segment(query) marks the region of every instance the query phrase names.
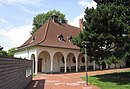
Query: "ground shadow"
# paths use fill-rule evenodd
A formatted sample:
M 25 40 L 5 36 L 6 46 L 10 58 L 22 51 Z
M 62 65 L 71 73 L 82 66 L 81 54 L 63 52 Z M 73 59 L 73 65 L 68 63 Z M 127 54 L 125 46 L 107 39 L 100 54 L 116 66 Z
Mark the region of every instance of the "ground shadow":
M 121 73 L 116 73 L 108 74 L 100 75 L 92 76 L 98 78 L 99 81 L 106 82 L 111 82 L 119 84 L 117 85 L 122 85 L 130 83 L 130 72 L 119 72 Z
M 70 71 L 68 72 L 64 73 L 66 72 L 59 72 L 47 73 L 44 74 L 54 74 L 61 75 L 64 74 L 62 75 L 67 74 L 73 74 L 80 73 L 84 73 L 86 71 L 77 71 L 79 72 L 74 71 Z
M 41 79 L 37 80 L 33 80 L 29 83 L 25 89 L 44 89 L 45 81 L 44 79 L 39 80 Z

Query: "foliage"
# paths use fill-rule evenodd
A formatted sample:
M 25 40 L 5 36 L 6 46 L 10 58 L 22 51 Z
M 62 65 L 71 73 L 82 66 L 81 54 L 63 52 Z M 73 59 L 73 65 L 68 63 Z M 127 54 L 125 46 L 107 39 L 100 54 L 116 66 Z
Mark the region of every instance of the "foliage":
M 34 25 L 32 32 L 30 33 L 31 35 L 34 34 L 35 31 L 38 30 L 39 27 L 43 25 L 41 24 L 44 24 L 47 19 L 48 21 L 49 17 L 50 19 L 53 14 L 54 14 L 59 16 L 59 20 L 63 23 L 67 23 L 67 21 L 64 14 L 59 11 L 55 10 L 50 11 L 52 10 L 49 11 L 46 13 L 39 14 L 34 17 L 33 20 L 33 27 Z
M 130 71 L 123 71 L 123 72 L 108 74 L 93 76 L 89 76 L 88 80 L 89 78 L 89 83 L 99 87 L 102 89 L 118 89 L 116 88 L 121 89 L 130 89 L 130 74 L 129 76 Z M 84 80 L 87 78 L 84 76 L 80 77 Z
M 98 5 L 110 3 L 112 3 L 116 5 L 121 5 L 121 4 L 126 6 L 130 6 L 130 0 L 94 0 Z
M 13 57 L 14 56 L 14 52 L 15 48 L 12 48 L 7 51 L 9 52 L 2 50 L 0 50 L 0 56 L 9 57 Z
M 15 48 L 12 48 L 8 50 L 8 55 L 9 57 L 13 57 L 14 55 Z
M 2 50 L 4 48 L 0 46 L 0 50 Z
M 0 57 L 3 56 L 8 56 L 8 53 L 6 51 L 0 50 Z
M 72 41 L 75 45 L 79 46 L 81 50 L 84 50 L 83 43 L 83 41 L 89 42 L 87 45 L 87 55 L 89 56 L 90 60 L 97 60 L 95 61 L 100 63 L 99 64 L 104 61 L 105 62 L 109 64 L 113 63 L 115 64 L 117 63 L 119 59 L 125 58 L 125 56 L 128 56 L 130 52 L 130 7 L 128 7 L 122 0 L 116 1 L 118 0 L 107 0 L 108 1 L 113 1 L 111 2 L 102 2 L 106 0 L 97 0 L 95 1 L 99 2 L 96 4 L 98 4 L 96 9 L 92 8 L 88 9 L 89 8 L 86 8 L 84 18 L 85 19 L 83 23 L 83 29 L 77 36 L 73 37 Z

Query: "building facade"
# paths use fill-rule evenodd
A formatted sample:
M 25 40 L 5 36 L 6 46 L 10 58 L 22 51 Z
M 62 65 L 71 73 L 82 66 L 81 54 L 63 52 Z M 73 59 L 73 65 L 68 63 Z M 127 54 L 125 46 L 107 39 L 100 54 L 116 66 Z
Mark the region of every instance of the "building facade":
M 115 65 L 113 64 L 109 66 L 105 63 L 104 63 L 100 66 L 93 61 L 94 62 L 89 62 L 89 61 L 85 60 L 84 56 L 79 50 L 79 48 L 71 43 L 71 40 L 73 36 L 74 36 L 79 33 L 82 27 L 82 20 L 80 20 L 80 28 L 74 27 L 70 25 L 61 23 L 58 20 L 58 16 L 53 15 L 51 19 L 47 20 L 29 39 L 15 51 L 15 57 L 23 58 L 31 60 L 33 60 L 33 73 L 37 74 L 39 72 L 47 73 L 60 72 L 72 72 L 70 71 L 76 72 L 81 71 L 85 71 L 85 61 L 86 61 L 87 61 L 88 67 L 89 70 L 104 69 L 113 68 L 117 68 L 124 67 L 125 65 L 125 61 L 121 61 L 119 64 Z

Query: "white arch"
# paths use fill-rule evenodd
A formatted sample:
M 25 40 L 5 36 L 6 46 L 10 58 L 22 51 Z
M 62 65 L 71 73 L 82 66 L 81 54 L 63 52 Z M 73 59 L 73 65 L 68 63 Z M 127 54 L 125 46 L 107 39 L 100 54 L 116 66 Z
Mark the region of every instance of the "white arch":
M 33 61 L 32 66 L 32 70 L 34 74 L 35 72 L 35 55 L 33 54 L 31 54 L 31 60 Z
M 67 61 L 67 68 L 71 71 L 76 71 L 76 58 L 74 54 L 75 53 L 68 53 L 66 61 Z
M 81 52 L 78 56 L 78 66 L 80 71 L 85 71 L 85 59 L 83 54 Z
M 47 73 L 50 72 L 51 72 L 51 57 L 48 51 L 42 51 L 39 53 L 38 60 L 38 71 Z M 42 62 L 42 63 L 41 64 L 41 62 Z M 40 69 L 40 67 L 41 67 L 41 68 Z
M 64 59 L 64 56 L 62 52 L 56 52 L 53 57 L 53 72 L 57 72 L 64 71 L 64 61 L 66 61 L 62 59 Z

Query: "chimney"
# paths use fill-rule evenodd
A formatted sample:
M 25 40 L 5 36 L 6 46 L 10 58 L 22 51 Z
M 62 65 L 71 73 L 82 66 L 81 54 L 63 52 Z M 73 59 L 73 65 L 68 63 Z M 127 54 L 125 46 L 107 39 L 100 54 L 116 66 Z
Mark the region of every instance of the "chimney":
M 79 26 L 82 31 L 83 29 L 83 19 L 79 19 Z
M 58 22 L 59 21 L 58 17 L 59 16 L 54 13 L 51 17 L 52 17 L 52 19 L 54 22 Z

